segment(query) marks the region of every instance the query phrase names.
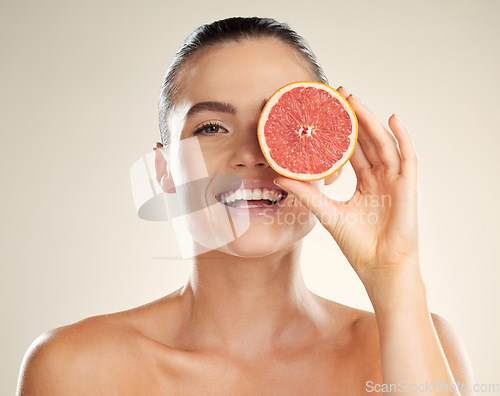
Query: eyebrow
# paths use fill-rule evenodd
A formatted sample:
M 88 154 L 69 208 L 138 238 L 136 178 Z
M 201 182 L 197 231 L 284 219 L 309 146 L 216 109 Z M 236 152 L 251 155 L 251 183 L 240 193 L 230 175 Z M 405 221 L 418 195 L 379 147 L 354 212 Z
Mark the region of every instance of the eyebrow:
M 207 102 L 202 102 L 194 104 L 189 110 L 186 115 L 186 118 L 190 117 L 203 111 L 210 111 L 228 113 L 236 116 L 236 110 L 234 106 L 230 104 L 214 101 L 205 101 Z

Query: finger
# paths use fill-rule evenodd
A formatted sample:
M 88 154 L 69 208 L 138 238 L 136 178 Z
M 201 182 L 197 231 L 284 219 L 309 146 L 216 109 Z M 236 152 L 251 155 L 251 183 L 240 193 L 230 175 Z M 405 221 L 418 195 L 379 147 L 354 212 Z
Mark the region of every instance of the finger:
M 367 157 L 374 166 L 381 162 L 389 169 L 399 173 L 401 160 L 396 141 L 381 123 L 375 115 L 354 96 L 350 94 L 348 101 L 356 112 L 360 126 L 359 139 L 363 147 L 365 153 Z
M 339 92 L 345 100 L 349 95 L 349 94 L 346 89 L 342 86 L 340 86 L 337 88 L 337 92 Z
M 369 162 L 371 167 L 382 165 L 383 163 L 379 155 L 377 148 L 372 140 L 369 135 L 364 126 L 361 122 L 358 122 L 358 132 L 357 143 L 362 149 L 365 156 Z
M 308 182 L 295 180 L 284 177 L 279 177 L 274 180 L 275 184 L 292 194 L 317 217 L 320 221 L 327 229 L 331 229 L 338 219 L 340 213 L 339 206 L 341 203 L 331 199 L 322 193 L 312 184 Z
M 356 144 L 355 149 L 350 159 L 350 161 L 358 181 L 363 178 L 363 170 L 370 169 L 372 168 L 372 163 L 368 159 L 365 153 L 361 144 Z M 348 92 L 343 86 L 338 86 L 337 90 L 343 97 L 347 99 L 350 95 Z M 370 142 L 365 142 L 365 146 L 369 146 Z M 376 159 L 375 162 L 379 163 Z
M 362 160 L 362 166 L 359 168 L 373 167 L 382 164 L 382 161 L 379 156 L 376 148 L 372 140 L 369 136 L 365 131 L 364 125 L 358 122 L 358 143 L 356 147 L 359 148 L 357 153 L 362 152 L 356 156 L 366 159 L 366 162 Z M 339 87 L 339 92 L 347 99 L 350 97 L 355 98 L 354 96 L 349 94 L 343 87 Z M 356 157 L 353 161 L 356 162 Z
M 358 180 L 362 178 L 363 169 L 364 170 L 373 168 L 370 162 L 367 158 L 365 154 L 361 145 L 357 144 L 352 155 L 350 159 L 351 164 Z
M 361 169 L 371 169 L 372 165 L 366 156 L 360 144 L 357 144 L 355 149 L 350 159 L 351 165 L 352 165 L 357 178 L 360 179 L 361 175 Z M 346 100 L 349 96 L 349 93 L 343 86 L 338 86 L 337 90 Z
M 354 169 L 354 171 L 362 169 L 369 169 L 373 166 L 368 160 L 365 153 L 363 152 L 363 148 L 358 144 L 355 149 L 350 159 L 352 165 Z M 337 92 L 343 96 L 346 100 L 349 96 L 349 92 L 341 85 L 337 88 Z M 357 172 L 355 176 L 358 176 Z
M 416 178 L 418 171 L 418 163 L 417 156 L 412 139 L 408 131 L 404 126 L 400 119 L 394 114 L 389 119 L 389 126 L 396 138 L 398 142 L 401 155 L 401 174 L 408 177 Z

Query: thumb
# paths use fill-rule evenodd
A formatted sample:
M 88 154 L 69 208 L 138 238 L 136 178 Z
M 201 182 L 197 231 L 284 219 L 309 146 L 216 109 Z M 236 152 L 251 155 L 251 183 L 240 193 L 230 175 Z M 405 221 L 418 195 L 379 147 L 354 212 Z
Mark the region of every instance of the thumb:
M 334 226 L 338 221 L 341 213 L 341 203 L 329 198 L 325 195 L 315 186 L 309 182 L 296 180 L 285 177 L 278 177 L 272 182 L 292 194 L 305 206 L 310 210 L 327 229 L 332 230 Z

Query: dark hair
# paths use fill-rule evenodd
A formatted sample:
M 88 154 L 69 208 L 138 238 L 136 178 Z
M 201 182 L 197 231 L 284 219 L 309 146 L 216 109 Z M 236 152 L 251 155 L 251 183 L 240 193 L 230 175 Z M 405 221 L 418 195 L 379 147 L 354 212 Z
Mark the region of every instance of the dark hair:
M 287 25 L 270 18 L 246 17 L 235 17 L 217 21 L 201 26 L 191 33 L 176 53 L 165 75 L 161 89 L 159 101 L 159 124 L 163 146 L 168 146 L 170 138 L 167 123 L 167 117 L 174 104 L 176 95 L 179 89 L 178 80 L 182 67 L 192 55 L 205 48 L 230 41 L 238 41 L 242 39 L 259 38 L 277 38 L 297 51 L 304 59 L 311 72 L 321 83 L 329 84 L 326 77 L 314 54 L 305 40 Z

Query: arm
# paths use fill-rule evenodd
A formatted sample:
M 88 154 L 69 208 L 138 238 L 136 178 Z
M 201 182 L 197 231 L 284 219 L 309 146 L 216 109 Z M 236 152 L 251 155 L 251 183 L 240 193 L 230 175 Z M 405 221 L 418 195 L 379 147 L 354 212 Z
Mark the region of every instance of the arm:
M 378 300 L 372 299 L 376 315 L 379 332 L 383 379 L 383 384 L 397 384 L 401 382 L 418 386 L 418 390 L 422 392 L 426 391 L 435 394 L 461 394 L 454 389 L 455 384 L 466 384 L 468 390 L 472 389 L 473 383 L 472 371 L 464 347 L 450 325 L 442 318 L 434 314 L 430 314 L 425 297 L 425 290 L 421 281 L 413 281 L 393 287 L 387 285 L 389 291 L 380 296 Z M 409 394 L 411 390 L 407 385 L 406 389 Z M 403 285 L 404 290 L 398 290 Z
M 418 239 L 418 170 L 417 157 L 409 134 L 399 119 L 393 115 L 388 122 L 393 135 L 387 131 L 370 110 L 356 98 L 339 87 L 339 92 L 346 98 L 356 113 L 359 123 L 358 143 L 350 161 L 356 174 L 357 182 L 355 194 L 348 202 L 337 202 L 326 197 L 312 184 L 280 177 L 275 181 L 293 194 L 316 215 L 335 240 L 364 285 L 375 311 L 380 339 L 382 370 L 384 384 L 397 384 L 401 382 L 423 387 L 427 383 L 454 384 L 460 380 L 471 383 L 472 376 L 465 354 L 455 351 L 459 347 L 449 328 L 439 318 L 435 327 L 427 305 L 425 287 L 420 274 Z M 452 394 L 444 388 L 434 390 L 434 394 Z M 368 222 L 361 219 L 377 219 Z M 439 336 L 447 342 L 441 342 Z M 399 389 L 398 394 L 404 393 Z

